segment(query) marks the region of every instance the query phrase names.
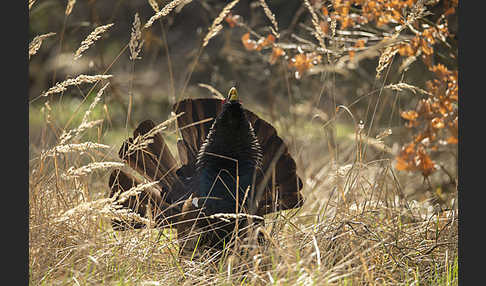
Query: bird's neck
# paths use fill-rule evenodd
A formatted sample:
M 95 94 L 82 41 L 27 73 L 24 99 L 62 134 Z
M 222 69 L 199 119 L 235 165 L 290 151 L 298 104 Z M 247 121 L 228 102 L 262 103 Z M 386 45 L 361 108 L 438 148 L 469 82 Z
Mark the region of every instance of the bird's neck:
M 196 168 L 199 175 L 200 187 L 200 194 L 208 194 L 211 188 L 215 187 L 214 183 L 218 180 L 223 180 L 225 185 L 236 186 L 235 182 L 237 177 L 239 178 L 239 188 L 245 190 L 251 183 L 255 170 L 261 167 L 262 153 L 257 138 L 240 104 L 231 103 L 224 106 L 222 112 L 218 115 L 213 124 L 204 143 L 202 144 L 197 159 Z M 231 192 L 235 193 L 236 188 L 231 186 Z M 225 189 L 220 193 L 226 193 Z
M 244 112 L 239 103 L 228 103 L 223 107 L 223 111 L 217 116 L 199 153 L 197 165 L 207 167 L 210 165 L 223 166 L 228 166 L 235 165 L 235 160 L 242 161 L 251 160 L 252 147 L 252 130 Z

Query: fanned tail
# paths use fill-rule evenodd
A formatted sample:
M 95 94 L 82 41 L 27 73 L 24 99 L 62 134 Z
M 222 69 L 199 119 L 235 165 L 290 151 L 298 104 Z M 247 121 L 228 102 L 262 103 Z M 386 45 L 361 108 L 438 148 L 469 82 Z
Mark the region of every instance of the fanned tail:
M 155 125 L 151 120 L 146 120 L 139 124 L 133 133 L 133 138 L 129 138 L 125 141 L 120 149 L 119 154 L 120 158 L 126 162 L 130 166 L 150 181 L 158 181 L 163 190 L 164 199 L 168 199 L 169 202 L 176 201 L 179 195 L 176 191 L 180 191 L 180 181 L 176 173 L 178 165 L 176 160 L 172 155 L 164 140 L 159 132 L 153 132 Z
M 279 137 L 275 128 L 252 112 L 245 109 L 246 115 L 254 130 L 263 151 L 263 172 L 256 177 L 254 198 L 257 209 L 251 212 L 259 215 L 263 215 L 277 211 L 301 207 L 303 203 L 303 197 L 300 191 L 303 186 L 302 181 L 296 173 L 296 164 L 283 140 Z M 205 139 L 217 115 L 221 112 L 223 101 L 215 98 L 199 98 L 197 99 L 185 99 L 175 104 L 172 110 L 177 114 L 183 113 L 177 120 L 182 137 L 178 142 L 178 150 L 183 166 L 180 172 L 186 176 L 191 176 L 194 172 L 197 153 Z
M 152 182 L 157 181 L 157 185 L 143 189 L 136 195 L 130 195 L 121 205 L 143 217 L 153 217 L 159 227 L 168 226 L 181 220 L 182 206 L 191 193 L 181 180 L 186 180 L 195 174 L 195 164 L 198 152 L 208 133 L 217 115 L 221 112 L 223 101 L 219 99 L 209 98 L 187 99 L 178 102 L 172 109 L 177 114 L 184 113 L 177 118 L 178 127 L 183 138 L 177 142 L 177 146 L 182 166 L 178 165 L 168 148 L 156 125 L 150 119 L 143 122 L 133 131 L 133 136 L 125 141 L 119 151 L 119 156 L 132 168 L 148 180 Z M 301 207 L 303 203 L 303 197 L 300 191 L 303 185 L 301 180 L 296 172 L 296 164 L 283 140 L 279 137 L 275 128 L 252 112 L 245 109 L 247 117 L 253 128 L 263 152 L 263 165 L 262 172 L 255 177 L 254 191 L 251 198 L 254 209 L 250 212 L 259 216 L 277 211 Z M 110 197 L 117 196 L 141 184 L 139 180 L 121 170 L 117 169 L 111 173 L 109 183 L 111 191 Z M 114 229 L 142 228 L 146 224 L 135 221 L 123 221 L 115 218 L 112 222 Z
M 222 100 L 207 98 L 200 99 L 185 99 L 178 102 L 173 106 L 173 111 L 177 114 L 184 113 L 177 118 L 177 123 L 183 139 L 177 142 L 179 155 L 182 164 L 194 168 L 198 152 L 208 133 L 216 117 L 222 111 Z
M 296 164 L 286 145 L 278 135 L 276 130 L 273 126 L 250 111 L 246 110 L 247 117 L 252 125 L 263 151 L 263 173 L 256 178 L 256 185 L 255 193 L 257 204 L 256 215 L 264 215 L 276 211 L 297 208 L 302 206 L 304 198 L 300 191 L 303 186 L 302 181 L 296 172 Z

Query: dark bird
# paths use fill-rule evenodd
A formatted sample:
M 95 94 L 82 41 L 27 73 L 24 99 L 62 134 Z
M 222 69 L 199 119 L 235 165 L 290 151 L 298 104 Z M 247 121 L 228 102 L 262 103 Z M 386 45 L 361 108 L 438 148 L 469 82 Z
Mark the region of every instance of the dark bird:
M 241 105 L 236 88 L 232 86 L 225 100 L 211 98 L 187 99 L 177 102 L 173 107 L 173 111 L 177 116 L 177 125 L 182 137 L 177 143 L 180 162 L 176 161 L 169 150 L 158 127 L 150 119 L 140 123 L 133 133 L 133 137 L 126 140 L 119 151 L 119 156 L 133 169 L 150 181 L 158 181 L 154 187 L 147 188 L 123 201 L 123 206 L 143 217 L 152 217 L 160 228 L 172 226 L 176 228 L 182 253 L 192 253 L 195 248 L 202 249 L 210 248 L 221 249 L 229 244 L 235 233 L 240 234 L 252 224 L 261 224 L 263 215 L 278 211 L 301 207 L 303 203 L 302 182 L 296 173 L 296 165 L 285 144 L 278 135 L 274 127 Z M 117 169 L 110 174 L 109 185 L 111 189 L 110 197 L 116 198 L 122 193 L 140 184 L 140 180 L 121 170 Z M 144 223 L 113 218 L 112 225 L 115 230 L 122 230 L 145 227 Z

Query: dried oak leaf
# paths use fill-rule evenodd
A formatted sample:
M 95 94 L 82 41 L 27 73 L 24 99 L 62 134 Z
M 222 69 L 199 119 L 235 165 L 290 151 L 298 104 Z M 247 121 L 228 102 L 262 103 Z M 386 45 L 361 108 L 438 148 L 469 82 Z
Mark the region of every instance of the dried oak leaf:
M 269 60 L 270 64 L 275 64 L 279 57 L 285 55 L 285 51 L 281 48 L 276 46 L 272 48 L 272 53 Z

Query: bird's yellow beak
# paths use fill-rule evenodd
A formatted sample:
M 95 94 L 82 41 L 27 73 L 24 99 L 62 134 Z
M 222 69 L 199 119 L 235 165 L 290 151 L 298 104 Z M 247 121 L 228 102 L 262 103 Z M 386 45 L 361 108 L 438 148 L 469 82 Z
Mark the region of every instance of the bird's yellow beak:
M 238 101 L 238 95 L 236 87 L 233 87 L 229 90 L 228 95 L 228 100 L 231 101 Z

